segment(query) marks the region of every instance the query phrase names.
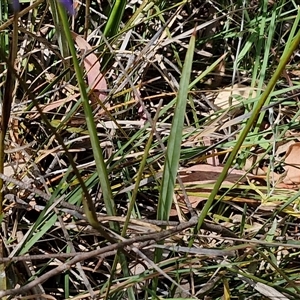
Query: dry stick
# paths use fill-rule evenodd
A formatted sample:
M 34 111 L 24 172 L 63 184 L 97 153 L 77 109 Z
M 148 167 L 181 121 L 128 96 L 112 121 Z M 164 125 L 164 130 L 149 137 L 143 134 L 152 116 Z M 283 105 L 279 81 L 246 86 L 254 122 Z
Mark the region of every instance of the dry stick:
M 16 185 L 23 189 L 34 193 L 46 200 L 50 200 L 51 196 L 40 190 L 32 186 L 31 183 L 26 183 L 0 173 L 0 178 L 4 181 L 15 184 Z
M 25 190 L 31 191 L 46 200 L 48 200 L 52 197 L 37 188 L 32 187 L 32 185 L 18 180 L 0 173 L 0 178 L 7 182 L 13 183 L 14 184 Z M 230 237 L 239 239 L 235 233 L 223 226 L 216 224 L 211 224 L 205 221 L 201 227 L 202 229 L 214 232 L 220 234 L 225 237 Z M 159 226 L 176 226 L 180 224 L 178 222 L 155 220 L 150 220 L 144 219 L 141 221 L 153 224 Z M 84 210 L 77 206 L 62 200 L 60 202 L 60 206 L 65 208 L 72 209 L 84 215 Z M 110 217 L 100 216 L 98 219 L 99 221 L 110 220 Z
M 145 261 L 155 270 L 160 274 L 170 281 L 170 282 L 178 288 L 183 292 L 188 294 L 190 297 L 191 295 L 188 291 L 184 290 L 184 288 L 173 279 L 164 271 L 155 263 L 146 256 L 141 250 L 136 247 L 131 247 L 132 251 L 136 253 L 139 257 Z M 125 239 L 121 236 L 117 236 L 121 239 L 119 240 L 125 241 Z
M 71 266 L 77 263 L 95 256 L 105 254 L 108 252 L 129 246 L 134 245 L 133 243 L 149 241 L 148 245 L 163 240 L 176 233 L 192 227 L 196 225 L 198 221 L 197 217 L 191 217 L 190 221 L 182 223 L 174 228 L 161 232 L 133 238 L 128 240 L 110 245 L 100 249 L 95 250 L 90 252 L 77 255 L 69 261 L 42 275 L 31 282 L 18 289 L 13 289 L 4 291 L 0 291 L 0 298 L 8 295 L 12 296 L 22 294 L 28 291 L 37 284 L 41 284 L 50 278 L 63 272 L 71 268 Z M 139 247 L 135 245 L 135 247 Z
M 229 249 L 236 250 L 255 247 L 257 245 L 262 245 L 268 247 L 280 247 L 300 249 L 300 245 L 289 243 L 271 242 L 267 242 L 259 240 L 252 240 L 235 238 L 227 237 L 222 237 L 214 236 L 214 239 L 220 240 L 224 240 L 235 241 L 239 243 L 246 243 L 247 245 L 244 244 L 239 246 L 234 246 Z M 56 258 L 60 259 L 69 258 L 77 256 L 84 255 L 91 252 L 78 252 L 74 253 L 62 253 L 50 254 L 30 255 L 24 255 L 16 257 L 11 258 L 7 257 L 0 258 L 0 263 L 4 262 L 5 263 L 18 262 L 22 261 L 35 260 L 54 259 Z M 108 252 L 102 253 L 95 255 L 96 256 L 103 258 L 110 256 L 115 255 L 117 250 L 113 250 Z M 142 249 L 150 245 L 147 242 L 139 244 L 138 249 Z M 109 245 L 104 248 L 100 248 L 104 251 L 103 252 L 112 247 Z M 207 238 L 207 235 L 198 234 L 198 238 L 199 237 Z M 131 239 L 132 241 L 135 239 Z
M 6 257 L 0 258 L 0 263 L 4 262 L 5 263 L 17 262 L 33 260 L 57 259 L 66 259 L 71 258 L 82 255 L 90 252 L 84 252 L 80 252 L 60 253 L 56 253 L 52 254 L 52 253 L 45 254 L 29 255 L 25 255 L 14 257 Z M 99 257 L 104 258 L 108 256 L 111 256 L 116 254 L 116 250 L 112 250 L 112 251 L 107 252 L 97 255 Z M 100 248 L 102 249 L 106 249 L 106 247 L 104 248 Z
M 31 5 L 27 7 L 23 10 L 18 13 L 18 16 L 21 17 L 28 13 L 31 10 L 35 8 L 40 4 L 44 2 L 44 0 L 38 0 Z M 4 23 L 0 26 L 0 31 L 2 31 L 4 30 L 8 27 L 13 23 L 13 18 L 10 18 L 9 20 Z
M 72 241 L 66 228 L 61 216 L 60 216 L 59 212 L 57 208 L 54 208 L 54 210 L 57 215 L 59 221 L 66 241 L 72 253 L 76 253 L 76 251 Z M 79 261 L 77 264 L 76 262 L 76 266 L 78 270 L 84 284 L 87 290 L 93 299 L 94 299 L 95 295 L 91 285 Z

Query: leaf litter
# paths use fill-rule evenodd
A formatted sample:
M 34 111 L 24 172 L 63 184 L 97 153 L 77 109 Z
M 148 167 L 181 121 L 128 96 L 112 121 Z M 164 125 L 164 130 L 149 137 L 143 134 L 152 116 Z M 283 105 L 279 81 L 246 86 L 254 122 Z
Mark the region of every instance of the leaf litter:
M 196 222 L 189 223 L 192 212 L 201 213 L 201 206 L 208 197 L 241 130 L 259 91 L 256 83 L 268 80 L 262 77 L 266 70 L 252 70 L 258 76 L 250 82 L 248 69 L 241 70 L 242 82 L 231 84 L 231 58 L 226 54 L 214 74 L 210 74 L 190 91 L 184 131 L 185 137 L 182 142 L 181 167 L 177 173 L 184 185 L 176 184 L 173 200 L 178 202 L 178 208 L 172 207 L 170 220 L 165 223 L 156 219 L 156 207 L 160 184 L 160 174 L 164 160 L 164 153 L 154 141 L 139 189 L 138 198 L 126 237 L 153 261 L 154 245 L 148 245 L 151 241 L 137 242 L 139 238 L 152 234 L 162 234 L 166 230 L 173 230 L 166 237 L 156 238 L 165 240 L 164 261 L 157 264 L 161 271 L 134 252 L 130 245 L 122 249 L 127 252 L 131 274 L 126 278 L 120 269 L 111 275 L 112 260 L 116 252 L 111 252 L 109 256 L 96 255 L 82 259 L 81 263 L 85 278 L 74 266 L 67 266 L 64 257 L 51 258 L 51 254 L 62 254 L 71 242 L 79 256 L 103 248 L 109 253 L 111 244 L 87 224 L 81 205 L 81 192 L 76 178 L 69 173 L 66 157 L 34 108 L 28 106 L 24 112 L 15 107 L 22 135 L 17 141 L 20 147 L 30 145 L 30 150 L 22 149 L 22 155 L 26 156 L 25 165 L 11 150 L 17 146 L 11 142 L 7 146 L 8 163 L 3 173 L 18 180 L 11 183 L 6 177 L 7 190 L 14 195 L 5 207 L 8 233 L 4 234 L 7 250 L 13 258 L 23 257 L 22 246 L 34 245 L 26 254 L 47 255 L 42 260 L 30 258 L 36 271 L 29 270 L 27 278 L 16 278 L 12 283 L 16 289 L 30 278 L 39 279 L 37 273 L 50 275 L 47 282 L 39 283 L 48 298 L 60 299 L 71 298 L 62 292 L 66 286 L 63 279 L 69 278 L 72 287 L 69 291 L 73 298 L 92 297 L 91 286 L 95 294 L 104 299 L 105 293 L 101 292 L 109 278 L 113 278 L 110 293 L 111 298 L 134 285 L 139 299 L 144 299 L 151 287 L 150 282 L 155 276 L 160 278 L 158 292 L 161 298 L 180 293 L 186 297 L 214 299 L 233 299 L 245 292 L 249 297 L 293 299 L 299 293 L 296 254 L 299 235 L 298 191 L 300 180 L 299 163 L 298 120 L 296 116 L 298 108 L 293 96 L 299 87 L 288 87 L 280 81 L 270 103 L 280 122 L 272 125 L 266 116 L 255 138 L 250 135 L 226 178 L 202 229 L 196 235 L 192 247 L 188 247 Z M 146 114 L 134 106 L 137 100 L 127 79 L 114 63 L 109 73 L 101 72 L 101 58 L 94 53 L 99 28 L 93 28 L 96 36 L 85 41 L 80 28 L 75 26 L 73 36 L 86 73 L 87 87 L 98 95 L 90 100 L 97 111 L 100 102 L 113 102 L 109 111 L 120 127 L 107 125 L 101 119 L 95 119 L 103 146 L 119 217 L 107 217 L 102 200 L 102 192 L 95 174 L 95 165 L 89 143 L 77 144 L 88 139 L 82 108 L 76 105 L 80 99 L 76 87 L 68 83 L 74 94 L 60 88 L 66 84 L 62 80 L 52 86 L 39 106 L 68 145 L 94 199 L 99 219 L 105 224 L 114 221 L 123 226 L 128 202 L 134 187 L 137 169 L 149 131 Z M 158 99 L 163 99 L 162 113 L 156 126 L 163 139 L 168 136 L 173 109 L 170 105 L 181 68 L 181 58 L 193 28 L 189 27 L 188 12 L 205 20 L 209 26 L 198 25 L 201 37 L 192 77 L 224 54 L 220 49 L 220 43 L 232 53 L 237 49 L 230 32 L 222 32 L 224 16 L 237 32 L 232 16 L 242 17 L 239 11 L 232 11 L 228 14 L 218 14 L 218 10 L 201 1 L 176 11 L 172 8 L 164 12 L 165 16 L 180 23 L 175 29 L 170 25 L 164 33 L 160 44 L 146 58 L 142 47 L 157 31 L 157 24 L 163 25 L 161 19 L 148 19 L 148 11 L 140 11 L 147 25 L 146 30 L 137 27 L 127 36 L 130 55 L 120 55 L 135 81 L 143 83 L 138 86 L 139 96 L 151 114 L 155 115 Z M 40 70 L 36 54 L 44 52 L 42 43 L 27 41 L 35 50 L 35 56 L 28 57 L 35 73 Z M 253 65 L 251 48 L 246 45 L 239 57 L 243 65 Z M 52 69 L 42 66 L 52 82 L 59 78 L 61 70 L 54 64 Z M 44 77 L 36 76 L 36 93 L 43 95 Z M 61 125 L 62 120 L 71 124 L 76 118 L 82 120 L 76 124 L 80 132 Z M 122 44 L 124 36 L 120 35 L 112 43 L 115 50 Z M 53 278 L 50 273 L 57 265 L 65 267 Z M 176 287 L 171 290 L 169 275 L 186 293 Z M 256 17 L 262 10 L 258 5 L 255 12 L 250 7 L 248 13 Z M 296 64 L 290 62 L 291 73 L 297 75 Z M 27 106 L 30 97 L 25 93 L 22 100 Z M 57 59 L 53 50 L 47 63 Z M 136 59 L 132 71 L 129 56 Z M 24 269 L 22 262 L 16 262 L 16 268 Z M 57 42 L 48 38 L 46 28 L 44 34 L 51 44 Z M 244 34 L 254 34 L 257 30 L 247 30 Z M 274 148 L 267 151 L 262 142 Z M 176 231 L 176 227 L 186 224 L 184 229 Z M 21 201 L 35 206 L 20 206 Z M 279 19 L 278 27 L 287 28 Z M 110 90 L 118 90 L 119 95 L 111 94 Z M 15 238 L 24 234 L 21 242 Z M 20 245 L 20 255 L 14 251 Z M 37 238 L 39 232 L 44 232 L 43 237 Z M 28 76 L 29 85 L 34 77 Z M 124 25 L 130 21 L 124 17 Z M 18 164 L 14 169 L 11 162 Z M 56 216 L 63 216 L 59 222 Z M 130 2 L 130 7 L 138 4 Z M 267 106 L 264 111 L 271 112 Z

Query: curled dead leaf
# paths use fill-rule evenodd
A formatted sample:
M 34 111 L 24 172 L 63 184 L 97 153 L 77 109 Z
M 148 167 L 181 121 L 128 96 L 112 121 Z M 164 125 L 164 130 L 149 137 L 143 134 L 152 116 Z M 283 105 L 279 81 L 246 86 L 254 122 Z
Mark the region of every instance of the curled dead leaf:
M 93 53 L 86 55 L 86 53 L 92 50 L 91 46 L 86 40 L 76 33 L 72 32 L 72 36 L 75 42 L 80 49 L 81 50 L 81 54 L 85 56 L 83 59 L 85 69 L 87 73 L 87 78 L 90 89 L 92 90 L 101 101 L 104 101 L 106 97 L 107 84 L 104 75 L 100 71 L 101 66 L 98 57 Z
M 285 178 L 283 179 L 283 183 L 288 184 L 295 185 L 300 185 L 300 163 L 299 159 L 300 155 L 300 141 L 289 146 L 289 148 L 286 154 L 284 162 L 285 162 L 285 166 L 286 174 Z
M 188 191 L 188 195 L 189 201 L 192 207 L 195 208 L 198 206 L 201 201 L 207 200 L 212 189 L 212 187 L 202 187 L 196 186 L 202 184 L 208 185 L 214 184 L 217 180 L 220 174 L 223 170 L 223 166 L 214 166 L 206 164 L 198 164 L 191 167 L 180 169 L 179 175 L 185 187 Z M 233 169 L 231 169 L 228 173 L 227 177 L 223 183 L 225 185 L 233 185 L 241 183 L 244 181 L 247 181 L 247 177 L 252 177 L 254 175 L 248 174 L 244 171 Z M 179 205 L 183 212 L 186 213 L 188 212 L 183 194 L 179 191 L 176 197 Z M 172 209 L 170 213 L 171 216 L 179 215 L 176 209 Z M 246 202 L 249 200 L 244 198 L 242 201 Z
M 244 99 L 255 98 L 256 96 L 256 92 L 252 87 L 241 84 L 236 84 L 231 87 L 225 88 L 219 92 L 217 96 L 214 101 L 214 104 L 219 107 L 223 109 L 227 109 L 232 106 L 234 106 L 240 104 L 240 102 L 234 97 L 235 95 L 240 96 Z M 230 103 L 230 97 L 232 97 L 232 102 L 230 106 Z
M 278 188 L 289 189 L 296 189 L 300 187 L 300 164 L 299 160 L 300 152 L 300 141 L 292 144 L 288 143 L 288 148 L 285 156 L 283 160 L 285 172 L 282 174 L 278 174 L 274 172 L 270 172 L 269 176 L 269 180 L 274 181 L 274 185 Z M 263 168 L 266 174 L 268 173 L 268 167 Z

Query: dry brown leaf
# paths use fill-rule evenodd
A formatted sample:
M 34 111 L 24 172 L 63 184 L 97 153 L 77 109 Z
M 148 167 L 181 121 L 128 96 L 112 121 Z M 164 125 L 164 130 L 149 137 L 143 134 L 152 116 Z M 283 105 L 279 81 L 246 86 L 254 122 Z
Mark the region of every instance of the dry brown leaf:
M 194 209 L 198 206 L 201 201 L 206 200 L 211 191 L 211 188 L 198 188 L 200 187 L 191 188 L 191 185 L 208 184 L 214 184 L 222 171 L 223 171 L 223 166 L 215 166 L 204 164 L 199 164 L 191 167 L 180 169 L 179 175 L 184 185 L 189 187 L 188 191 L 199 194 L 197 195 L 190 195 L 188 196 L 190 204 Z M 232 169 L 228 173 L 226 179 L 222 184 L 231 185 L 238 183 L 241 183 L 241 178 L 246 175 L 252 177 L 254 176 L 243 171 Z M 182 194 L 178 194 L 177 199 L 183 212 L 187 213 L 188 211 L 186 207 L 184 197 Z M 171 216 L 179 215 L 176 209 L 172 209 L 170 213 Z M 247 199 L 243 199 L 242 201 L 247 202 Z M 202 194 L 203 196 L 199 195 Z
M 87 73 L 88 84 L 89 84 L 90 89 L 94 91 L 101 101 L 104 101 L 106 97 L 107 84 L 105 78 L 101 72 L 100 71 L 101 66 L 100 65 L 98 57 L 93 53 L 90 53 L 90 54 L 84 57 L 84 66 Z M 73 38 L 80 49 L 82 55 L 85 55 L 88 51 L 92 50 L 92 48 L 89 43 L 85 40 L 79 35 L 73 32 L 72 33 Z
M 245 171 L 248 171 L 258 176 L 264 176 L 266 173 L 264 169 L 259 167 L 252 167 L 254 166 L 254 162 L 252 161 L 256 158 L 251 157 L 251 158 L 246 159 L 246 162 L 244 168 Z
M 241 84 L 236 84 L 231 87 L 224 88 L 224 89 L 220 91 L 214 102 L 215 105 L 223 109 L 227 109 L 231 106 L 229 102 L 230 97 L 236 95 L 238 95 L 245 99 L 249 99 L 251 94 L 251 98 L 255 98 L 256 96 L 256 92 L 252 87 Z M 234 97 L 232 97 L 232 105 L 238 105 L 240 102 Z
M 299 77 L 300 75 L 300 70 L 293 70 L 288 73 L 290 74 L 294 77 Z
M 290 146 L 286 154 L 285 159 L 285 164 L 286 175 L 284 179 L 283 178 L 283 183 L 287 184 L 296 185 L 294 184 L 299 185 L 300 183 L 300 163 L 299 159 L 300 155 L 300 142 L 297 142 Z
M 180 170 L 180 177 L 185 184 L 204 184 L 215 183 L 220 174 L 223 170 L 223 166 L 215 166 L 204 164 L 200 164 L 190 167 Z M 229 170 L 229 171 L 225 181 L 224 180 L 223 184 L 229 184 L 236 183 L 240 182 L 242 175 L 252 176 L 244 171 L 233 169 Z
M 48 104 L 42 105 L 40 105 L 40 109 L 44 112 L 42 113 L 46 113 L 52 110 L 60 107 L 68 102 L 73 101 L 71 100 L 77 101 L 77 100 L 80 95 L 81 94 L 76 94 L 72 95 L 69 95 L 67 98 L 58 100 Z M 41 115 L 38 112 L 28 117 L 32 120 L 37 118 Z M 38 111 L 36 110 L 38 109 L 34 108 L 30 111 L 33 112 Z
M 269 177 L 269 178 L 274 180 L 276 182 L 275 184 L 277 188 L 290 189 L 296 189 L 300 187 L 300 164 L 299 160 L 300 152 L 300 142 L 295 142 L 297 143 L 289 144 L 285 157 L 283 161 L 285 164 L 285 170 L 284 174 L 271 173 Z M 265 167 L 264 166 L 263 170 L 264 169 L 267 174 L 269 168 Z
M 296 142 L 292 140 L 291 140 L 287 142 L 286 142 L 282 144 L 281 144 L 277 147 L 276 154 L 277 157 L 283 154 L 283 153 L 287 153 L 289 148 Z

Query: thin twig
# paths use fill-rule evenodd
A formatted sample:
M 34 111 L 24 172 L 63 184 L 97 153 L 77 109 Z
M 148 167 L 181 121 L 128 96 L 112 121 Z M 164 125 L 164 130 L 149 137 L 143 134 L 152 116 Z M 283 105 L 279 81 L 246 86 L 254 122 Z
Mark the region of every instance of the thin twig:
M 9 295 L 13 296 L 23 294 L 30 290 L 30 289 L 36 285 L 44 282 L 52 277 L 57 275 L 71 268 L 71 266 L 77 263 L 85 260 L 95 256 L 104 255 L 109 252 L 119 249 L 123 249 L 127 246 L 135 245 L 135 247 L 139 248 L 135 243 L 148 241 L 148 245 L 163 240 L 176 233 L 192 227 L 197 224 L 197 217 L 193 217 L 187 222 L 182 223 L 175 227 L 165 231 L 157 233 L 140 236 L 117 243 L 112 244 L 103 248 L 88 252 L 77 255 L 69 261 L 62 264 L 48 272 L 44 274 L 27 284 L 20 288 L 12 289 L 4 291 L 0 291 L 0 298 Z
M 36 188 L 31 185 L 31 184 L 20 181 L 11 177 L 6 176 L 0 173 L 0 178 L 7 182 L 13 183 L 14 184 L 25 190 L 31 191 L 46 200 L 50 200 L 51 196 Z M 220 234 L 222 236 L 226 237 L 230 237 L 238 239 L 238 237 L 235 233 L 223 226 L 216 224 L 212 224 L 205 221 L 201 227 L 202 229 Z M 159 226 L 177 226 L 181 223 L 177 222 L 156 220 L 149 220 L 145 219 L 141 220 L 137 219 L 131 219 L 132 222 L 136 224 L 142 222 L 151 224 Z M 84 214 L 84 210 L 77 206 L 67 202 L 62 199 L 59 204 L 62 207 L 73 210 L 80 213 L 80 214 Z M 114 220 L 123 222 L 124 218 L 120 217 L 102 216 L 98 216 L 98 221 L 103 221 L 110 220 L 110 221 Z M 82 217 L 83 221 L 86 219 Z M 80 215 L 75 215 L 78 217 Z

